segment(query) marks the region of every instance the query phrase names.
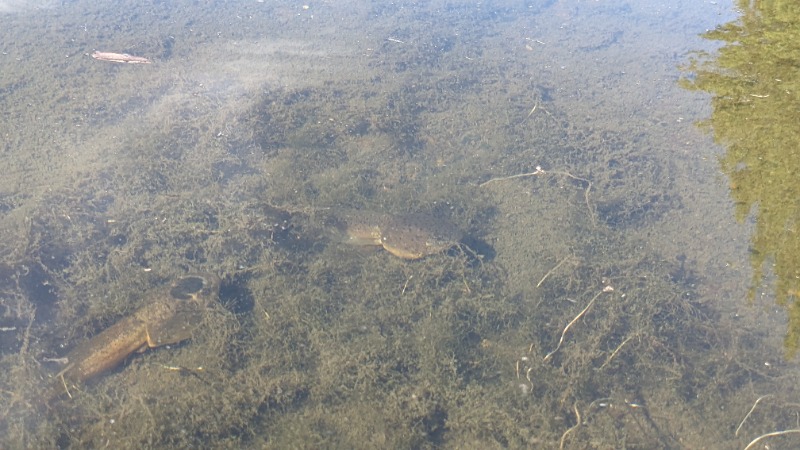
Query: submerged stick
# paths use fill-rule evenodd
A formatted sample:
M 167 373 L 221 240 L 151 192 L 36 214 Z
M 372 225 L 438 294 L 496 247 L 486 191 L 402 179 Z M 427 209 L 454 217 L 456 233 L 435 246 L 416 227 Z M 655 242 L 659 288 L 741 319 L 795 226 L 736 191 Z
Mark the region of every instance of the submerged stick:
M 756 400 L 753 405 L 749 411 L 745 416 L 735 431 L 735 436 L 738 436 L 738 434 L 744 424 L 751 414 L 752 414 L 759 402 L 765 398 L 773 396 L 770 394 L 766 394 L 768 395 L 763 395 L 761 396 L 757 399 Z
M 559 267 L 572 258 L 571 254 L 563 259 L 558 263 L 543 276 L 541 280 L 537 283 L 536 287 L 539 288 L 549 276 L 559 268 Z
M 633 338 L 637 336 L 634 334 L 625 339 L 611 354 L 601 366 L 600 369 L 601 369 L 609 364 L 610 362 L 617 354 L 622 348 L 625 345 Z
M 789 434 L 800 434 L 800 429 L 790 429 L 788 430 L 776 431 L 762 435 L 758 437 L 752 441 L 746 446 L 744 450 L 749 450 L 756 444 L 760 441 L 767 438 L 772 437 Z
M 599 296 L 603 293 L 609 292 L 613 292 L 613 287 L 607 285 L 604 289 L 595 295 L 581 312 L 571 321 L 567 324 L 562 333 L 556 348 L 549 353 L 544 357 L 543 361 L 546 362 L 558 351 L 563 343 L 566 334 L 569 329 L 588 311 Z
M 106 52 L 94 51 L 91 55 L 94 59 L 99 60 L 121 63 L 136 64 L 151 64 L 152 61 L 144 57 L 136 56 L 125 53 Z
M 480 188 L 488 184 L 501 181 L 511 180 L 512 179 L 533 176 L 546 173 L 540 166 L 537 166 L 534 172 L 519 174 L 503 177 L 499 177 L 490 179 L 478 185 Z
M 563 433 L 562 437 L 561 437 L 559 445 L 559 449 L 563 449 L 567 436 L 581 426 L 582 422 L 581 416 L 577 406 L 577 401 L 573 406 L 576 417 L 576 421 L 575 425 L 571 427 Z
M 493 178 L 479 184 L 477 185 L 480 187 L 496 182 L 505 181 L 518 178 L 547 174 L 554 174 L 566 176 L 575 180 L 587 183 L 587 187 L 584 191 L 584 198 L 593 226 L 596 225 L 594 214 L 590 202 L 590 192 L 593 184 L 590 180 L 570 174 L 572 173 L 564 171 L 546 171 L 541 168 L 541 166 L 536 166 L 535 171 L 531 172 L 525 173 L 502 177 Z

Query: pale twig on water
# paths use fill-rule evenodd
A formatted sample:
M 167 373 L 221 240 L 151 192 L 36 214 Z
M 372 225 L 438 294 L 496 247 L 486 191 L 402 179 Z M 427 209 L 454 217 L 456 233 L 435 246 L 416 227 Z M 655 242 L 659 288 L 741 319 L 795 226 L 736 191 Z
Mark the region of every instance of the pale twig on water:
M 562 265 L 571 258 L 571 256 L 567 256 L 558 263 L 543 276 L 541 280 L 537 283 L 536 287 L 539 288 L 550 275 L 554 272 Z
M 600 369 L 601 369 L 609 364 L 610 362 L 615 356 L 622 348 L 625 345 L 634 337 L 637 335 L 631 335 L 622 342 L 612 353 L 602 365 L 601 365 Z
M 766 438 L 784 435 L 789 434 L 800 434 L 800 429 L 791 429 L 789 430 L 777 431 L 765 434 L 758 437 L 752 441 L 746 446 L 744 450 L 750 450 L 756 444 L 762 440 Z
M 546 173 L 540 166 L 537 166 L 535 171 L 527 173 L 519 174 L 503 177 L 493 178 L 484 182 L 479 184 L 478 186 L 481 187 L 491 183 L 519 178 L 533 176 Z
M 29 322 L 27 326 L 23 335 L 22 344 L 18 353 L 19 361 L 20 365 L 24 364 L 25 360 L 27 356 L 27 352 L 30 342 L 31 332 L 32 326 L 34 322 L 36 314 L 36 310 L 34 307 L 29 313 Z
M 59 377 L 62 382 L 63 386 L 68 397 L 71 399 L 73 398 L 71 393 L 70 392 L 64 376 L 62 375 L 64 374 L 60 374 Z
M 767 394 L 759 397 L 756 400 L 749 411 L 743 419 L 735 431 L 735 436 L 738 436 L 738 434 L 744 424 L 749 417 L 753 412 L 760 401 L 764 399 L 772 396 L 771 394 Z
M 406 281 L 402 289 L 401 295 L 405 293 L 407 288 L 413 277 L 413 275 L 410 275 Z
M 537 102 L 530 111 L 526 118 L 530 118 L 530 117 L 536 110 L 538 106 L 538 102 Z
M 558 351 L 563 343 L 565 336 L 568 331 L 590 308 L 596 300 L 602 293 L 613 292 L 614 288 L 610 286 L 606 286 L 603 290 L 599 292 L 594 296 L 583 310 L 576 315 L 574 319 L 567 324 L 562 333 L 556 348 L 549 353 L 544 357 L 543 361 L 546 362 Z
M 587 186 L 584 192 L 584 197 L 593 225 L 596 225 L 595 220 L 594 213 L 591 207 L 590 200 L 590 193 L 592 186 L 592 182 L 587 179 L 573 175 L 571 173 L 564 171 L 546 171 L 541 168 L 541 166 L 536 166 L 535 171 L 503 177 L 493 178 L 477 185 L 481 187 L 491 183 L 525 177 L 547 174 L 554 174 L 566 176 L 575 180 L 587 183 Z
M 576 416 L 576 424 L 567 430 L 565 432 L 562 436 L 560 440 L 560 444 L 559 448 L 563 450 L 565 441 L 568 435 L 579 427 L 581 426 L 582 421 L 580 413 L 577 407 L 577 402 L 573 405 Z
M 581 181 L 587 183 L 587 187 L 584 192 L 584 196 L 586 205 L 593 225 L 596 225 L 593 211 L 591 207 L 589 197 L 592 186 L 592 182 L 587 179 L 579 177 L 573 175 L 568 172 L 562 171 L 550 171 L 546 173 L 560 174 L 571 178 L 575 180 Z

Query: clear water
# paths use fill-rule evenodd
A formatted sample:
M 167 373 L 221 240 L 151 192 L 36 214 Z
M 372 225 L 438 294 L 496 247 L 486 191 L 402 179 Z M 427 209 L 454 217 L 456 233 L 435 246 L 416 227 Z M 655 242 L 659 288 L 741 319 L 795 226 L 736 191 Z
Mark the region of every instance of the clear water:
M 796 7 L 770 3 L 620 1 L 552 1 L 516 2 L 112 2 L 0 2 L 0 416 L 1 447 L 414 448 L 743 448 L 763 434 L 790 429 L 753 445 L 797 446 L 797 295 L 795 158 L 797 135 Z M 129 355 L 123 364 L 44 406 L 41 401 L 72 349 L 141 308 L 186 272 L 212 272 L 223 280 L 220 296 L 189 341 Z M 465 232 L 461 246 L 414 261 L 332 240 L 330 216 L 352 208 L 400 217 L 437 216 Z M 93 59 L 94 50 L 149 58 L 152 64 L 128 64 Z

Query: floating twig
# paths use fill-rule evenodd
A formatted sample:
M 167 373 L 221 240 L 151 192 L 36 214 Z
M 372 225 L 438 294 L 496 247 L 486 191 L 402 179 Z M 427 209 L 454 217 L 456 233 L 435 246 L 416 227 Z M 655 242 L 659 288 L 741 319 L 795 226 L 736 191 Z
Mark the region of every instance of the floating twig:
M 526 117 L 526 119 L 530 117 L 536 110 L 538 106 L 538 102 L 537 102 L 530 111 Z
M 559 268 L 559 267 L 572 258 L 571 254 L 563 259 L 545 274 L 539 282 L 537 283 L 536 287 L 539 288 L 549 276 Z
M 482 187 L 491 183 L 519 178 L 538 175 L 548 173 L 542 170 L 540 166 L 537 166 L 535 171 L 527 173 L 512 175 L 510 176 L 493 178 L 484 182 L 477 186 Z
M 749 450 L 756 444 L 760 441 L 766 438 L 772 437 L 789 434 L 800 434 L 800 429 L 791 429 L 787 430 L 777 431 L 762 435 L 758 437 L 749 443 L 743 450 Z
M 94 59 L 99 60 L 121 63 L 136 64 L 150 64 L 152 61 L 147 58 L 123 53 L 106 52 L 95 51 L 91 55 Z
M 482 187 L 491 183 L 532 176 L 548 174 L 553 174 L 566 176 L 575 180 L 583 182 L 588 185 L 584 191 L 584 199 L 593 225 L 596 225 L 594 214 L 590 202 L 590 192 L 593 185 L 591 181 L 585 178 L 579 177 L 565 171 L 546 171 L 541 168 L 541 166 L 536 166 L 535 171 L 525 173 L 502 177 L 493 178 L 479 184 L 477 186 Z
M 596 300 L 602 293 L 613 292 L 614 290 L 612 286 L 606 286 L 603 290 L 599 292 L 595 295 L 581 312 L 571 321 L 567 324 L 562 333 L 556 348 L 549 353 L 544 357 L 543 361 L 546 362 L 558 351 L 563 343 L 565 336 L 567 332 L 590 308 Z
M 738 434 L 745 422 L 753 412 L 760 401 L 768 397 L 769 397 L 773 396 L 770 394 L 766 394 L 768 395 L 763 395 L 758 398 L 754 403 L 749 411 L 743 419 L 735 431 L 735 436 L 738 436 Z
M 634 337 L 637 336 L 634 334 L 625 339 L 612 353 L 600 367 L 600 369 L 601 369 L 610 363 L 610 362 L 615 356 L 622 348 L 625 345 Z
M 568 435 L 575 430 L 581 426 L 582 422 L 581 416 L 579 411 L 577 407 L 577 401 L 573 406 L 576 417 L 576 424 L 565 431 L 560 440 L 559 449 L 563 449 L 565 441 Z

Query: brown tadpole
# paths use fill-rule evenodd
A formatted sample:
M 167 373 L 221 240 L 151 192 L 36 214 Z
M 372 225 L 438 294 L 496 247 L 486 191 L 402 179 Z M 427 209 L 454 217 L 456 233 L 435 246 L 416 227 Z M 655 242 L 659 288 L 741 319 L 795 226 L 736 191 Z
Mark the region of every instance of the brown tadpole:
M 205 310 L 218 298 L 220 281 L 216 275 L 205 273 L 183 275 L 170 285 L 146 294 L 151 298 L 139 309 L 75 348 L 67 354 L 68 365 L 55 376 L 51 387 L 44 399 L 46 403 L 65 395 L 71 397 L 70 389 L 95 377 L 117 366 L 133 353 L 165 345 L 176 344 L 190 338 L 198 326 L 203 322 Z
M 346 210 L 337 215 L 341 222 L 339 227 L 345 236 L 345 242 L 353 245 L 381 247 L 391 254 L 400 258 L 410 260 L 420 259 L 426 256 L 442 252 L 458 244 L 463 234 L 456 226 L 445 219 L 426 213 L 392 214 L 357 210 Z

